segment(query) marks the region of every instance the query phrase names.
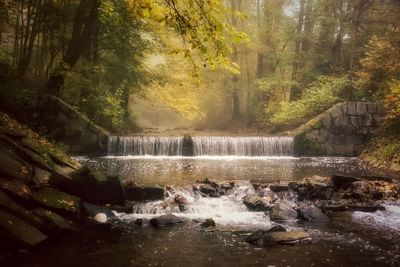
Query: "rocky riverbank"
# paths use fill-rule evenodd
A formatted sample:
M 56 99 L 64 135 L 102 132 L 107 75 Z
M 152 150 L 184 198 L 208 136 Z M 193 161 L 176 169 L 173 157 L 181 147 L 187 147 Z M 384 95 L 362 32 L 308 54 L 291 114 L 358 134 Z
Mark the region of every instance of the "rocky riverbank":
M 110 177 L 85 167 L 65 154 L 55 146 L 29 129 L 21 125 L 4 113 L 0 113 L 0 251 L 0 260 L 6 260 L 17 251 L 24 251 L 29 250 L 34 246 L 49 242 L 56 237 L 72 231 L 79 231 L 87 226 L 104 222 L 114 214 L 105 206 L 112 204 L 117 205 L 124 205 L 125 195 L 118 177 Z
M 131 212 L 120 217 L 122 220 L 134 218 L 134 224 L 138 226 L 166 227 L 189 222 L 197 224 L 202 227 L 218 228 L 228 225 L 235 225 L 241 227 L 260 228 L 256 231 L 250 232 L 244 241 L 259 247 L 264 247 L 279 244 L 289 244 L 311 242 L 312 234 L 303 229 L 299 229 L 292 226 L 301 223 L 327 223 L 338 213 L 359 211 L 368 212 L 385 211 L 384 203 L 398 201 L 400 197 L 400 184 L 388 178 L 382 177 L 351 177 L 339 175 L 328 177 L 313 176 L 298 182 L 272 183 L 263 183 L 235 182 L 231 181 L 221 182 L 208 178 L 199 180 L 191 186 L 185 188 L 170 186 L 165 187 L 165 197 L 156 201 L 146 202 L 133 202 Z M 141 217 L 135 219 L 134 215 Z M 210 217 L 211 213 L 216 217 Z M 255 223 L 250 221 L 256 219 Z

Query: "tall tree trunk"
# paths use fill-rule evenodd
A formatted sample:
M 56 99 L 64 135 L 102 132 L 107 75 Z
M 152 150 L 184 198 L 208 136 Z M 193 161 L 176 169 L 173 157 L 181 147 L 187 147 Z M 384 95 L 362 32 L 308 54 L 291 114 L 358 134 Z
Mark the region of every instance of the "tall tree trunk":
M 61 95 L 64 87 L 65 77 L 64 78 L 65 72 L 70 70 L 76 63 L 83 54 L 83 52 L 89 50 L 91 38 L 97 22 L 99 4 L 100 4 L 99 0 L 81 0 L 74 19 L 72 36 L 69 42 L 67 50 L 62 62 L 60 65 L 60 69 L 51 74 L 47 85 L 48 93 L 56 95 Z
M 305 0 L 300 0 L 300 5 L 298 22 L 296 32 L 295 50 L 293 66 L 292 75 L 292 80 L 297 81 L 299 80 L 298 73 L 300 64 L 301 56 L 301 47 L 304 22 L 305 4 Z M 301 91 L 300 87 L 296 85 L 297 86 L 292 86 L 290 94 L 290 101 L 292 101 L 296 100 L 300 97 L 301 93 Z

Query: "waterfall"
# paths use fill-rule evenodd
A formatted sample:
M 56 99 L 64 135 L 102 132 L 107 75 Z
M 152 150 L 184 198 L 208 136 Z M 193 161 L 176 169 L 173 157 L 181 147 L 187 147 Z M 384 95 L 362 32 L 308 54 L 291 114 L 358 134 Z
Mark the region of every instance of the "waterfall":
M 222 136 L 220 137 L 192 137 L 192 141 L 188 144 L 192 146 L 193 156 L 289 156 L 293 154 L 293 137 L 234 137 Z M 185 145 L 183 141 L 185 137 L 149 137 L 133 136 L 129 137 L 119 136 L 110 136 L 108 142 L 108 155 L 115 156 L 142 156 L 146 155 L 159 156 L 181 156 Z
M 293 152 L 293 137 L 193 137 L 194 149 L 194 154 L 197 156 L 202 156 L 206 155 L 211 156 L 227 156 L 231 155 L 240 156 L 290 156 Z
M 111 136 L 108 140 L 108 154 L 115 156 L 128 156 L 126 155 L 137 156 L 149 155 L 160 156 L 182 156 L 182 147 L 183 137 L 131 137 L 115 136 Z

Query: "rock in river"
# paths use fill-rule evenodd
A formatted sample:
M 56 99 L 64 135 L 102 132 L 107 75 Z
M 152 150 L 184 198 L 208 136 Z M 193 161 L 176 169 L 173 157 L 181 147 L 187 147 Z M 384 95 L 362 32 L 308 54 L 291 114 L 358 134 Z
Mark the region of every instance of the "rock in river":
M 246 242 L 253 244 L 259 247 L 265 247 L 270 245 L 279 244 L 289 244 L 307 242 L 311 240 L 311 238 L 309 234 L 305 232 L 299 231 L 293 231 L 289 232 L 283 231 L 279 231 L 271 232 L 262 230 L 258 230 L 246 238 Z
M 149 221 L 152 226 L 158 227 L 162 227 L 171 226 L 176 224 L 185 222 L 185 220 L 176 216 L 172 214 L 165 214 L 158 217 L 153 218 Z
M 311 206 L 301 207 L 297 210 L 300 219 L 308 221 L 328 221 L 329 219 L 319 208 L 313 205 Z
M 273 206 L 274 206 L 274 201 L 275 200 L 270 197 L 263 197 L 256 194 L 247 194 L 243 199 L 243 203 L 245 204 L 248 209 L 256 211 L 271 211 Z
M 297 216 L 297 212 L 287 204 L 283 202 L 281 202 L 276 204 L 275 204 L 270 212 L 270 219 L 273 221 L 292 221 L 296 220 Z

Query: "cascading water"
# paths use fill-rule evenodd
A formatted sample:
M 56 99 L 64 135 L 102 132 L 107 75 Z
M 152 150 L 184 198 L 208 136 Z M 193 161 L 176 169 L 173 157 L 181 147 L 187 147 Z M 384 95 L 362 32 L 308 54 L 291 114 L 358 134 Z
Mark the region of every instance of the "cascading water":
M 211 217 L 217 224 L 222 225 L 260 227 L 270 227 L 272 224 L 267 215 L 263 212 L 255 212 L 249 211 L 243 203 L 242 198 L 247 194 L 254 193 L 254 189 L 250 182 L 237 183 L 229 194 L 216 198 L 203 196 L 195 192 L 190 188 L 174 188 L 172 193 L 167 191 L 168 197 L 163 201 L 157 201 L 137 203 L 133 206 L 132 213 L 127 214 L 123 213 L 117 214 L 120 219 L 124 221 L 133 221 L 137 219 L 149 219 L 165 214 L 172 213 L 179 217 L 194 220 L 204 220 Z M 177 205 L 169 205 L 168 199 L 173 199 L 178 195 L 187 200 L 184 211 L 181 211 Z
M 221 137 L 192 137 L 192 142 L 188 142 L 192 146 L 193 156 L 291 156 L 293 153 L 293 137 L 231 137 L 223 136 Z M 114 136 L 110 136 L 108 142 L 108 155 L 113 156 L 143 156 L 147 155 L 158 156 L 181 156 L 185 145 L 184 141 L 184 137 L 142 137 L 136 136 L 132 137 Z
M 110 136 L 108 140 L 108 154 L 115 156 L 128 156 L 126 155 L 137 156 L 151 155 L 158 156 L 182 156 L 182 149 L 183 137 L 132 137 L 114 136 Z
M 211 156 L 227 156 L 231 155 L 240 156 L 288 156 L 292 155 L 293 147 L 293 137 L 193 137 L 194 149 L 194 154 L 197 156 L 202 156 L 206 155 Z

